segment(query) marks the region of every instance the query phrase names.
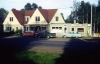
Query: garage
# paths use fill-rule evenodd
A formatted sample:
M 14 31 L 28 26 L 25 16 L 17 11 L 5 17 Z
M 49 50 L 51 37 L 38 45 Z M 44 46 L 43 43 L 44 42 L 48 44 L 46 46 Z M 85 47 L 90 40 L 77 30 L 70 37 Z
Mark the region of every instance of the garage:
M 52 27 L 51 33 L 56 33 L 56 35 L 57 37 L 61 37 L 62 35 L 62 27 Z

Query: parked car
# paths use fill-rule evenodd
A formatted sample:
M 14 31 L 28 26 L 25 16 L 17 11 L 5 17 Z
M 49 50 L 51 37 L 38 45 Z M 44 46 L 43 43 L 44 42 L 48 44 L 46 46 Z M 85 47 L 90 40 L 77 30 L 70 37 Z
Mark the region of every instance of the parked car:
M 34 31 L 26 31 L 21 34 L 24 36 L 34 36 Z
M 41 31 L 38 35 L 38 37 L 48 37 L 48 38 L 52 37 L 56 37 L 56 33 L 50 33 L 46 30 Z
M 63 32 L 62 37 L 82 37 L 82 34 L 80 34 L 77 32 L 70 32 L 66 33 L 64 33 Z

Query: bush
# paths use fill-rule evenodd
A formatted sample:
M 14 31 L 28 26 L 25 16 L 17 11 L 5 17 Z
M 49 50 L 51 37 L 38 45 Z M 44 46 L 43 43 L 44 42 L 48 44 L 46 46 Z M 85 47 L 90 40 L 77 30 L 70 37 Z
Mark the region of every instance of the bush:
M 15 31 L 13 35 L 16 36 L 21 36 L 22 34 L 22 30 L 18 30 L 16 31 Z

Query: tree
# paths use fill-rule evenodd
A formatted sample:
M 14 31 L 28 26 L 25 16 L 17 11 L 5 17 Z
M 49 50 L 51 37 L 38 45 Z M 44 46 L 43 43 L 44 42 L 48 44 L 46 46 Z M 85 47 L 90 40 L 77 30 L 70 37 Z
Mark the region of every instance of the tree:
M 32 5 L 29 3 L 28 3 L 23 7 L 25 8 L 20 10 L 35 10 L 37 8 L 43 8 L 41 6 L 37 7 L 39 6 L 35 3 L 32 3 Z
M 8 13 L 9 12 L 4 9 L 4 8 L 0 8 L 0 23 L 4 23 L 3 22 L 6 17 Z
M 28 3 L 24 6 L 25 10 L 32 10 L 31 4 L 29 3 Z
M 35 3 L 33 3 L 31 7 L 34 11 L 36 8 L 38 8 L 38 5 Z
M 42 9 L 42 7 L 40 5 L 38 8 Z

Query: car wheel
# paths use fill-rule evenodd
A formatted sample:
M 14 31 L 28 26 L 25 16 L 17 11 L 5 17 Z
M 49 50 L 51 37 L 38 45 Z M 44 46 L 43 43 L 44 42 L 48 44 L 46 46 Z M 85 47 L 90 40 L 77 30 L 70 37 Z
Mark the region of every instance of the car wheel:
M 66 38 L 65 34 L 63 37 Z

